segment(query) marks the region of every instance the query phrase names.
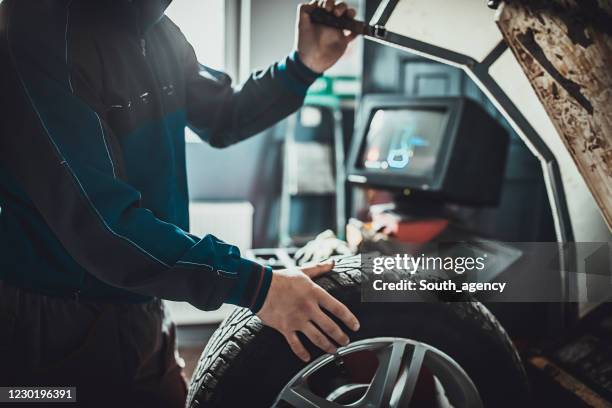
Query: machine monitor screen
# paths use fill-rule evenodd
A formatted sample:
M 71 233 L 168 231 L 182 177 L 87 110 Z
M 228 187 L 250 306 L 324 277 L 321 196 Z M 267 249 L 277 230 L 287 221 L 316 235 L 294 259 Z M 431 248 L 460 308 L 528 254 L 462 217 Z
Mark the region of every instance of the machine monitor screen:
M 440 151 L 445 138 L 449 113 L 444 109 L 425 109 L 387 108 L 374 111 L 369 126 L 361 159 L 361 166 L 364 170 L 390 174 L 429 179 L 435 177 L 435 170 Z

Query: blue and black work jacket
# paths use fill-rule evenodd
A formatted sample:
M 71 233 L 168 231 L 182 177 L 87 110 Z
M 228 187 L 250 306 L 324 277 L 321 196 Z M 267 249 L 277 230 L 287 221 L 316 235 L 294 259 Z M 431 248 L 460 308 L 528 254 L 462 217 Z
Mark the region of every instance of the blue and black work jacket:
M 241 257 L 239 249 L 210 235 L 201 238 L 189 234 L 188 202 L 184 133 L 187 125 L 212 146 L 223 148 L 264 130 L 298 109 L 317 74 L 308 69 L 295 53 L 264 71 L 255 73 L 239 88 L 233 88 L 229 76 L 200 65 L 191 46 L 176 25 L 164 13 L 169 0 L 5 0 L 0 6 L 0 281 L 45 294 L 122 301 L 144 301 L 153 297 L 189 302 L 202 310 L 214 309 L 227 302 L 259 310 L 271 282 L 271 270 Z M 210 177 L 215 177 L 216 168 L 209 168 Z

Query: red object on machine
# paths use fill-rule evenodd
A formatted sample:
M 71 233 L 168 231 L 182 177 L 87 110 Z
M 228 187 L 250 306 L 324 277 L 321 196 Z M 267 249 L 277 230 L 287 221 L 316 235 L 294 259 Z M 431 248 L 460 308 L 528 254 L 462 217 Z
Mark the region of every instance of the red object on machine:
M 398 215 L 387 213 L 383 213 L 373 216 L 373 223 L 381 233 L 394 237 L 397 241 L 420 244 L 429 242 L 434 239 L 446 229 L 449 223 L 448 219 L 435 218 L 431 219 L 409 220 L 402 220 Z

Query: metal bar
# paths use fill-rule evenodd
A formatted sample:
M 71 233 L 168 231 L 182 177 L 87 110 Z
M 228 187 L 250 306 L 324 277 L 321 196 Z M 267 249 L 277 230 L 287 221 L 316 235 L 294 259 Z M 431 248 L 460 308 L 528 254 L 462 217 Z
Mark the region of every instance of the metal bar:
M 340 239 L 345 239 L 346 213 L 346 191 L 345 187 L 346 183 L 345 158 L 344 149 L 344 135 L 342 123 L 342 112 L 340 108 L 333 109 L 334 127 L 334 154 L 335 172 L 336 196 L 335 200 L 336 222 L 336 236 Z
M 370 25 L 375 26 L 385 26 L 387 22 L 395 8 L 399 0 L 384 0 L 377 9 L 370 22 Z
M 486 57 L 482 61 L 479 65 L 483 68 L 485 68 L 488 70 L 493 63 L 498 60 L 501 56 L 508 48 L 508 46 L 504 40 L 500 40 L 500 41 Z

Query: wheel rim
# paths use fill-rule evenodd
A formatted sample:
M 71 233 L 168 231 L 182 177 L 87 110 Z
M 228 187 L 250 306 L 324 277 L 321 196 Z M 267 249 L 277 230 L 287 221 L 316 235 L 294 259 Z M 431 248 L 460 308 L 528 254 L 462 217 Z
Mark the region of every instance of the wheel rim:
M 482 408 L 483 404 L 474 383 L 458 363 L 445 353 L 427 344 L 403 338 L 373 338 L 359 341 L 338 349 L 337 353 L 332 355 L 323 355 L 309 364 L 292 378 L 279 395 L 273 407 L 290 406 L 298 408 L 338 408 L 343 407 L 368 408 L 388 407 L 393 408 L 406 408 L 411 405 L 419 377 L 425 368 L 442 388 L 448 405 L 455 408 Z M 309 380 L 331 365 L 342 365 L 344 359 L 355 353 L 364 351 L 373 352 L 377 357 L 378 365 L 369 384 L 347 384 L 339 386 L 324 396 L 319 395 L 312 390 Z M 342 399 L 350 394 L 355 401 L 348 403 L 341 403 Z

